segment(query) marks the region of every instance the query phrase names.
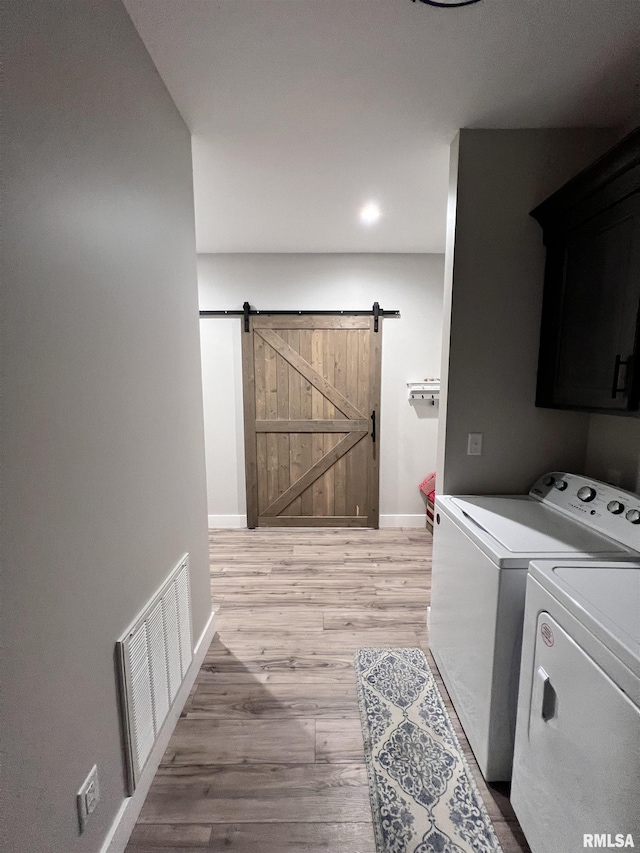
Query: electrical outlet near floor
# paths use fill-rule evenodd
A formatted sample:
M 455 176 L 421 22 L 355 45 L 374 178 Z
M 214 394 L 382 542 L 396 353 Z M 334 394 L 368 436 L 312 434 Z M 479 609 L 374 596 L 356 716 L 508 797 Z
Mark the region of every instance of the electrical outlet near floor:
M 89 818 L 96 809 L 100 796 L 97 767 L 98 766 L 94 765 L 77 794 L 77 804 L 80 833 L 84 833 Z

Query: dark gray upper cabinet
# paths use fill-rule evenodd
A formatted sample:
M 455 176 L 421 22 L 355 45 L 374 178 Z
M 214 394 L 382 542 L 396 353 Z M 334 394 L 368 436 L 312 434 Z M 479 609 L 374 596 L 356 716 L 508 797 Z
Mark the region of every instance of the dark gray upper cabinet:
M 639 415 L 640 391 L 640 129 L 636 129 L 619 144 L 536 208 L 531 215 L 541 224 L 547 249 L 536 402 L 538 406 Z

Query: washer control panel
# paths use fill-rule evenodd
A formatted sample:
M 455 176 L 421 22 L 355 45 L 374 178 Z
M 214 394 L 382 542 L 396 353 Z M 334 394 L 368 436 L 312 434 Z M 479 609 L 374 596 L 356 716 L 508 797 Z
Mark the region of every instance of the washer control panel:
M 549 505 L 623 545 L 640 552 L 640 495 L 622 490 L 617 487 L 581 476 L 563 472 L 551 472 L 543 476 L 534 484 L 529 493 L 531 497 Z

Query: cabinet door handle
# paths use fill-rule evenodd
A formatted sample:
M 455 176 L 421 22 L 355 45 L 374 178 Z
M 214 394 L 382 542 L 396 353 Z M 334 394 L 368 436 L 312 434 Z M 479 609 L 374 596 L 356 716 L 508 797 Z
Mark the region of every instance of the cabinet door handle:
M 617 354 L 615 358 L 612 386 L 612 391 L 611 395 L 612 399 L 616 399 L 619 393 L 626 393 L 626 374 L 625 377 L 625 383 L 622 388 L 618 388 L 620 368 L 623 366 L 627 367 L 629 363 L 629 359 L 623 360 L 620 354 Z
M 372 426 L 371 437 L 373 443 L 377 442 L 376 441 L 376 414 L 375 410 L 373 410 L 370 417 L 371 417 Z

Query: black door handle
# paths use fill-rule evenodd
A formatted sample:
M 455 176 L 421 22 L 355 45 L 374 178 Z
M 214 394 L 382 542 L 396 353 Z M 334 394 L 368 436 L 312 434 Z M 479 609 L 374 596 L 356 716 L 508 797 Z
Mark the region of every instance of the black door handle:
M 626 376 L 624 386 L 621 388 L 618 387 L 619 379 L 620 367 L 624 365 L 626 367 L 629 363 L 629 359 L 623 360 L 620 354 L 617 354 L 615 360 L 611 395 L 612 399 L 616 399 L 619 393 L 626 393 Z
M 376 441 L 376 413 L 374 409 L 371 414 L 372 428 L 371 434 L 372 442 L 375 443 Z

